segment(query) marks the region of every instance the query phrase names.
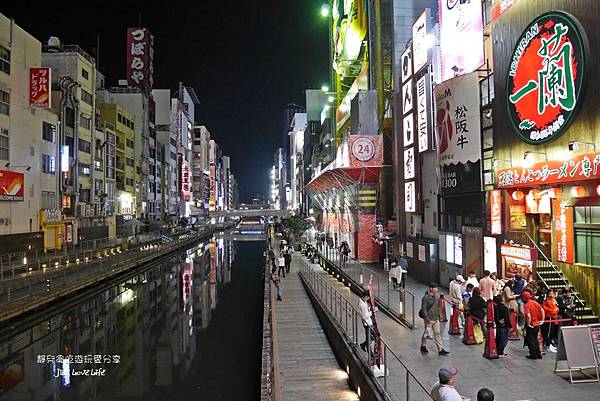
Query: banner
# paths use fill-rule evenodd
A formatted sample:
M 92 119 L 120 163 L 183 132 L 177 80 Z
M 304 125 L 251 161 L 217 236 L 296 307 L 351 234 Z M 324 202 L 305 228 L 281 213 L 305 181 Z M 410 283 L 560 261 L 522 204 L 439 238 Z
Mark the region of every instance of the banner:
M 484 63 L 483 34 L 483 20 L 482 5 L 480 1 L 448 0 L 439 0 L 440 49 L 441 75 L 441 81 L 473 72 Z
M 480 161 L 481 153 L 479 95 L 479 85 L 476 72 L 462 77 L 455 78 L 437 85 L 434 90 L 436 102 L 436 130 L 438 162 L 442 170 L 442 193 L 459 193 L 480 191 L 481 185 Z
M 558 199 L 553 199 L 552 201 L 553 205 L 552 210 L 554 222 L 554 227 L 555 237 L 554 242 L 556 249 L 556 257 L 559 262 L 572 263 L 574 262 L 574 235 L 573 212 L 573 208 L 565 205 Z
M 412 27 L 413 49 L 413 53 L 414 71 L 417 72 L 427 64 L 428 62 L 429 47 L 427 42 L 428 24 L 428 10 L 424 10 Z
M 24 201 L 24 174 L 10 171 L 0 170 L 0 201 Z
M 51 89 L 51 70 L 47 67 L 33 67 L 29 69 L 29 103 L 30 107 L 37 107 L 48 108 L 50 107 Z
M 502 234 L 502 196 L 500 190 L 490 191 L 490 221 L 491 219 L 490 230 L 492 235 L 498 235 Z
M 127 28 L 127 80 L 129 86 L 147 89 L 151 89 L 153 85 L 153 58 L 154 54 L 153 43 L 154 39 L 149 30 L 145 28 Z

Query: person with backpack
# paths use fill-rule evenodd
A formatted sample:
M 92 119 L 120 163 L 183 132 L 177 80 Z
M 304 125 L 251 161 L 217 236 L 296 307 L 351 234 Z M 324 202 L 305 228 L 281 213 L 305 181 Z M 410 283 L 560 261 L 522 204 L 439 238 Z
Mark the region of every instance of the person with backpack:
M 350 248 L 348 243 L 346 242 L 348 241 L 342 241 L 341 246 L 340 244 L 339 250 L 341 254 L 342 258 L 342 263 L 344 264 L 347 262 L 350 251 Z
M 426 348 L 428 328 L 432 330 L 434 339 L 438 350 L 438 354 L 444 356 L 450 353 L 444 349 L 442 343 L 440 331 L 440 319 L 441 315 L 438 296 L 436 294 L 439 286 L 435 283 L 430 283 L 429 288 L 423 297 L 421 303 L 421 307 L 419 311 L 419 317 L 423 318 L 424 326 L 424 331 L 422 335 L 420 349 L 422 353 L 428 353 L 427 346 Z

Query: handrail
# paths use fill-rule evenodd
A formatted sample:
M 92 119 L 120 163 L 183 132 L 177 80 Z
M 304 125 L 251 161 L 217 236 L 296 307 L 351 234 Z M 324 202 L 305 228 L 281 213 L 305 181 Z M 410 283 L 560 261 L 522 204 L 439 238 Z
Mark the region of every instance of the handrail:
M 355 348 L 358 344 L 358 325 L 361 320 L 359 313 L 355 306 L 351 304 L 346 300 L 344 295 L 336 289 L 323 277 L 310 267 L 306 259 L 302 258 L 300 273 L 311 288 L 315 296 L 320 300 L 324 307 L 332 316 L 339 328 Z M 378 380 L 374 380 L 389 400 L 397 400 L 396 396 L 396 392 L 392 393 L 387 386 L 391 379 L 400 376 L 393 376 L 389 373 L 390 367 L 389 361 L 396 361 L 406 372 L 406 389 L 405 396 L 402 400 L 410 401 L 410 392 L 409 379 L 412 378 L 427 397 L 427 399 L 431 400 L 430 392 L 424 384 L 389 346 L 384 340 L 380 338 L 382 346 L 384 363 L 383 374 L 383 384 Z M 359 353 L 360 357 L 368 364 L 375 359 L 375 356 L 364 359 L 362 353 Z M 351 326 L 352 334 L 348 331 L 348 313 L 351 317 Z M 344 307 L 338 303 L 338 299 L 340 303 L 345 300 Z
M 565 287 L 569 286 L 568 282 L 564 279 L 560 272 L 556 267 L 547 257 L 537 244 L 526 231 L 509 231 L 509 234 L 524 234 L 528 238 L 530 243 L 535 247 L 539 255 L 541 255 L 552 269 L 558 274 L 562 281 Z M 546 288 L 550 288 L 549 285 L 541 275 L 536 271 L 537 277 L 545 284 Z M 576 294 L 572 294 L 581 305 L 585 305 L 584 304 L 583 300 Z
M 277 328 L 276 319 L 276 307 L 275 292 L 273 289 L 273 282 L 269 277 L 270 304 L 271 320 L 271 352 L 273 371 L 273 396 L 274 401 L 281 401 L 281 387 L 280 366 Z M 266 260 L 267 272 L 269 271 L 269 259 Z

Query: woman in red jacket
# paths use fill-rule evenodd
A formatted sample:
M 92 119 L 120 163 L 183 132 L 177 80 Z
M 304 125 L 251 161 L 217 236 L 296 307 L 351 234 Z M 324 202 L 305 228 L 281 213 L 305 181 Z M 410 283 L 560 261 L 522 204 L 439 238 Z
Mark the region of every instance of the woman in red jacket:
M 556 352 L 557 338 L 559 324 L 551 322 L 544 322 L 542 326 L 542 334 L 544 341 L 545 346 L 552 352 Z M 556 294 L 554 290 L 550 289 L 547 295 L 547 297 L 543 304 L 543 307 L 545 314 L 547 320 L 554 320 L 558 318 L 559 309 L 556 300 Z

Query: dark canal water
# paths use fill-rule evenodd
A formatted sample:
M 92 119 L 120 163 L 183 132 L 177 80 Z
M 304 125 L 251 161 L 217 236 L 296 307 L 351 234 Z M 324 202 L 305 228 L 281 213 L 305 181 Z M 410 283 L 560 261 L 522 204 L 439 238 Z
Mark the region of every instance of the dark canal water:
M 128 280 L 98 289 L 74 305 L 66 306 L 53 315 L 37 316 L 29 323 L 7 336 L 5 330 L 0 345 L 0 400 L 24 401 L 103 400 L 111 401 L 156 400 L 257 401 L 260 397 L 260 383 L 263 299 L 263 254 L 265 242 L 233 242 L 219 235 L 174 257 L 167 262 L 153 265 Z

